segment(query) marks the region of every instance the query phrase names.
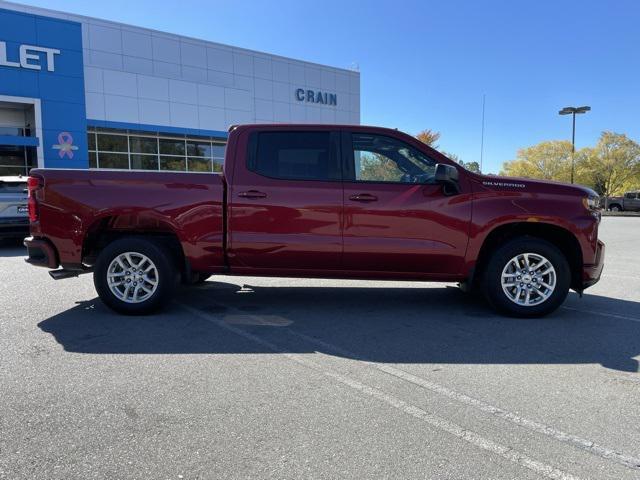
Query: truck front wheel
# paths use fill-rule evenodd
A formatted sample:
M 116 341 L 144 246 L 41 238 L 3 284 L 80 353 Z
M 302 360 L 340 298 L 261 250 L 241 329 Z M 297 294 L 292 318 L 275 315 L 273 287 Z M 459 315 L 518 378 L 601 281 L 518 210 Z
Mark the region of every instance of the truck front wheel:
M 571 277 L 569 265 L 563 253 L 552 244 L 544 240 L 532 237 L 521 237 L 512 240 L 497 249 L 490 258 L 484 271 L 482 286 L 485 297 L 494 308 L 508 315 L 520 317 L 539 317 L 554 312 L 564 301 L 568 293 Z
M 143 238 L 135 237 L 127 237 L 114 241 L 102 250 L 97 259 L 94 271 L 94 284 L 100 298 L 108 307 L 121 314 L 134 315 L 141 315 L 150 313 L 159 309 L 171 299 L 177 282 L 178 273 L 170 252 L 160 244 Z

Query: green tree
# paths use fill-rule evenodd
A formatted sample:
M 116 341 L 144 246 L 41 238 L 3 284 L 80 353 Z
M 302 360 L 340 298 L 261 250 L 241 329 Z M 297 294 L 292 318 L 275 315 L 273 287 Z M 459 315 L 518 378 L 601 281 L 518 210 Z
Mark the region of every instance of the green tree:
M 442 151 L 441 153 L 451 160 L 457 163 L 462 166 L 466 169 L 472 172 L 477 173 L 481 173 L 479 163 L 475 161 L 471 162 L 464 162 L 458 155 Z
M 402 177 L 403 172 L 399 170 L 395 162 L 383 155 L 377 153 L 365 152 L 360 153 L 360 175 L 359 179 L 371 181 L 384 181 L 395 182 L 399 181 Z
M 598 143 L 593 149 L 588 149 L 588 153 L 580 161 L 580 171 L 579 180 L 593 188 L 602 196 L 609 196 L 623 193 L 627 190 L 640 187 L 640 145 L 623 134 L 605 131 L 601 135 Z
M 504 175 L 563 181 L 570 182 L 571 162 L 571 153 L 572 147 L 571 142 L 565 141 L 545 141 L 533 146 L 519 150 L 516 159 L 504 163 L 500 174 Z M 576 158 L 584 154 L 576 152 Z

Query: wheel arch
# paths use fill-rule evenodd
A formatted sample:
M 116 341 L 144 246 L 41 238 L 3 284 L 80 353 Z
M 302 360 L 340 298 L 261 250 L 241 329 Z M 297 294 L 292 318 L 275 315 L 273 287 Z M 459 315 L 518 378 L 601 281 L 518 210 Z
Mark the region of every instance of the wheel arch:
M 582 274 L 583 258 L 581 246 L 575 235 L 565 228 L 552 224 L 540 222 L 515 222 L 496 226 L 485 238 L 479 251 L 473 272 L 472 281 L 476 282 L 481 277 L 493 250 L 502 244 L 517 237 L 532 237 L 548 241 L 559 248 L 569 263 L 571 274 L 571 288 L 578 291 L 582 291 Z
M 84 264 L 93 265 L 100 252 L 108 245 L 118 239 L 125 237 L 142 237 L 148 239 L 152 238 L 170 251 L 177 266 L 182 273 L 189 267 L 180 238 L 174 225 L 164 219 L 147 216 L 143 216 L 128 214 L 123 215 L 115 214 L 103 216 L 92 223 L 86 231 L 82 246 L 82 260 Z

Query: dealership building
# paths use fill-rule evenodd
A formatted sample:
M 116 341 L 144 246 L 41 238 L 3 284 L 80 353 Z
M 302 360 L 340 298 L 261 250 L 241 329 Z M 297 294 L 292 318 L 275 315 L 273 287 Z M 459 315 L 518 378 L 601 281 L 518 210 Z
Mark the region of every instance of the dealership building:
M 360 120 L 360 76 L 357 72 L 103 20 L 0 1 L 0 175 L 24 175 L 33 167 L 196 171 L 205 172 L 220 171 L 229 125 L 245 123 L 325 123 L 358 124 Z

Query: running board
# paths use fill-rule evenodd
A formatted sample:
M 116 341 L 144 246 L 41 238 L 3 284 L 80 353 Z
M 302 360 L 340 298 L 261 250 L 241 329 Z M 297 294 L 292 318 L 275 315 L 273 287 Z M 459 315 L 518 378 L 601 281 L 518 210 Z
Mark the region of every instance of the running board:
M 86 273 L 90 273 L 91 270 L 76 270 L 60 269 L 52 270 L 48 272 L 51 277 L 55 280 L 59 280 L 76 277 L 82 274 Z

